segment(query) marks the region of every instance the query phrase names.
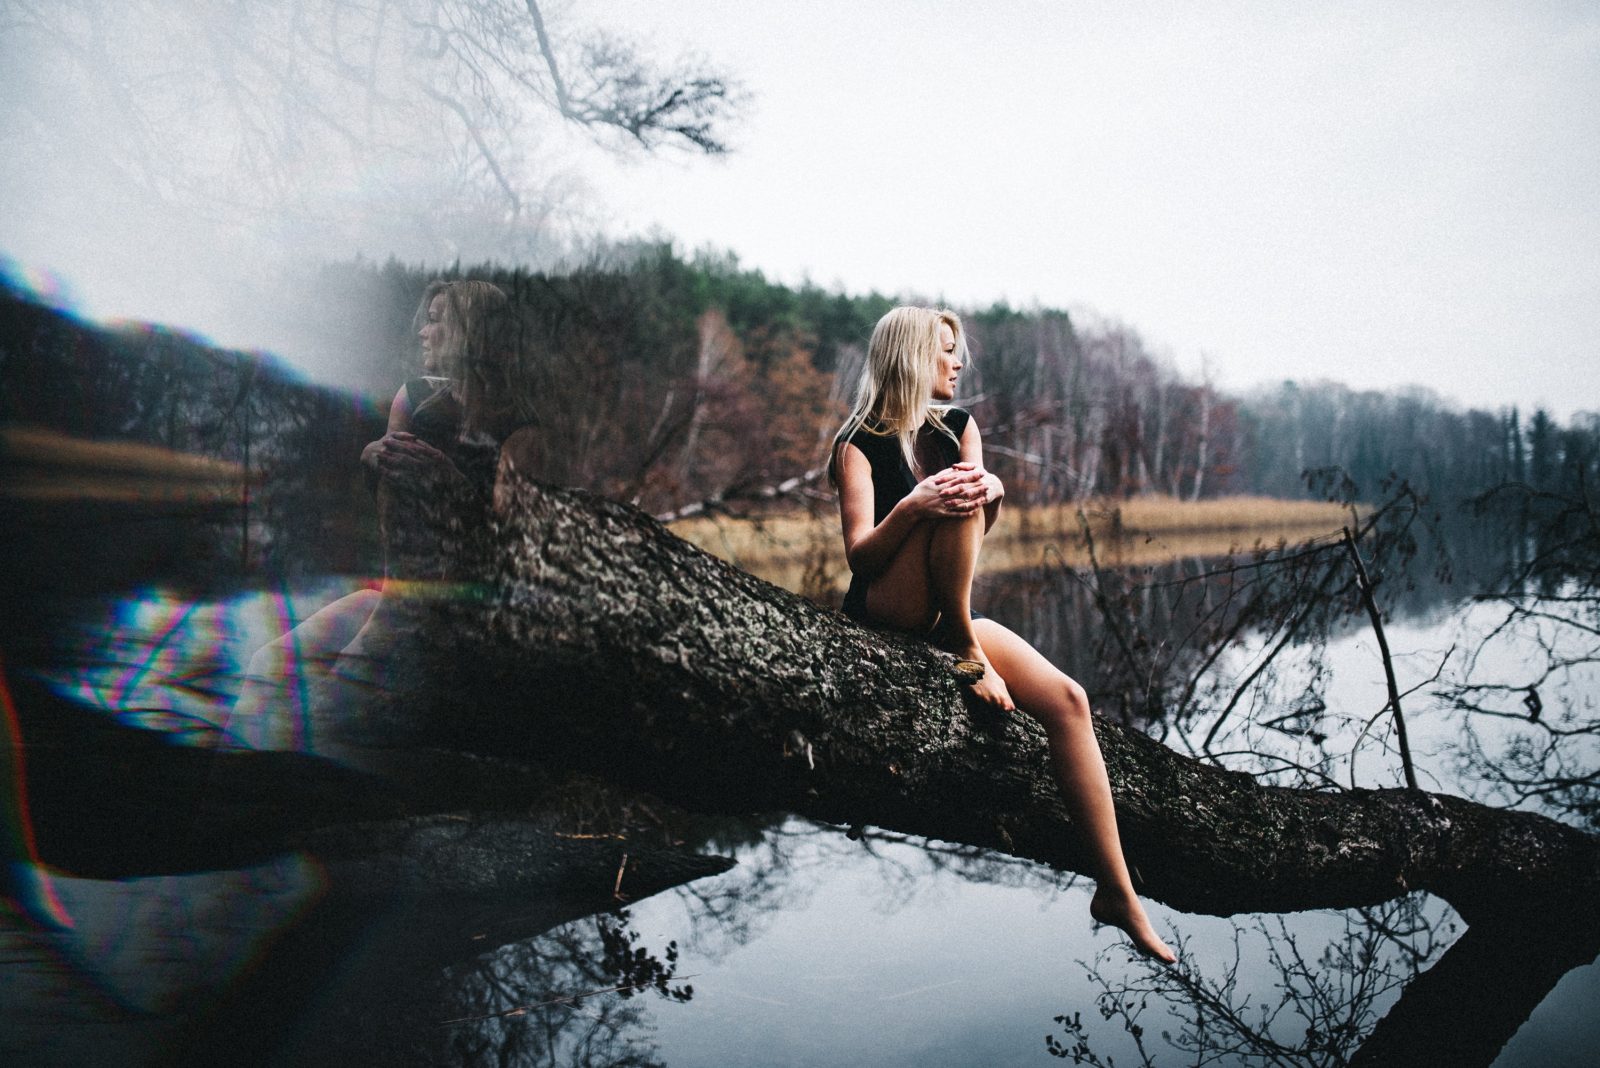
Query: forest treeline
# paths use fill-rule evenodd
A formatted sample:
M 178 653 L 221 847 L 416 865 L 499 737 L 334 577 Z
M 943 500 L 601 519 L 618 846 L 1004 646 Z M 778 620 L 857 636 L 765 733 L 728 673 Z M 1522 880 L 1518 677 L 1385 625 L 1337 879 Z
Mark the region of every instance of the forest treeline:
M 823 463 L 863 358 L 865 340 L 892 298 L 776 283 L 725 254 L 682 255 L 665 243 L 631 247 L 550 273 L 479 266 L 439 271 L 395 263 L 327 265 L 306 280 L 314 288 L 296 309 L 371 397 L 384 399 L 419 367 L 413 316 L 424 285 L 434 277 L 490 277 L 511 292 L 528 331 L 524 352 L 538 393 L 543 478 L 632 502 L 658 515 L 708 499 L 736 503 L 786 480 L 823 492 L 821 479 L 797 480 Z M 1082 320 L 1061 310 L 994 307 L 964 311 L 975 355 L 961 392 L 984 426 L 987 460 L 1020 504 L 1159 493 L 1191 499 L 1252 492 L 1290 498 L 1318 494 L 1304 473 L 1334 467 L 1350 476 L 1343 496 L 1377 501 L 1395 476 L 1440 506 L 1474 498 L 1497 486 L 1522 486 L 1523 496 L 1498 495 L 1525 518 L 1531 493 L 1581 501 L 1600 473 L 1600 417 L 1588 413 L 1561 427 L 1545 411 L 1460 411 L 1427 391 L 1357 392 L 1335 383 L 1285 383 L 1237 396 L 1184 376 L 1126 325 Z M 113 543 L 67 537 L 57 512 L 71 496 L 58 488 L 85 474 L 9 456 L 7 482 L 58 485 L 50 500 L 5 491 L 11 530 L 51 533 L 34 539 L 88 574 L 87 558 L 109 545 L 108 569 L 159 557 L 186 571 L 363 571 L 377 566 L 371 504 L 356 458 L 362 444 L 381 433 L 383 408 L 332 389 L 309 387 L 279 364 L 158 327 L 95 327 L 5 290 L 0 326 L 0 424 L 51 428 L 69 437 L 134 442 L 223 460 L 249 475 L 235 487 L 168 507 L 119 489 L 104 506 L 119 509 L 121 536 Z
M 1584 413 L 1562 427 L 1546 412 L 1461 410 L 1427 389 L 1361 392 L 1331 381 L 1283 382 L 1232 395 L 1182 373 L 1130 327 L 1047 308 L 1014 308 L 1002 303 L 963 311 L 974 357 L 957 402 L 973 408 L 984 430 L 987 460 L 1019 502 L 1045 503 L 1157 493 L 1188 499 L 1247 493 L 1292 498 L 1313 495 L 1304 472 L 1337 467 L 1370 499 L 1396 478 L 1438 503 L 1461 501 L 1507 481 L 1563 493 L 1594 482 L 1600 460 L 1600 415 Z M 873 323 L 896 301 L 882 294 L 851 295 L 809 283 L 788 287 L 722 253 L 681 254 L 666 242 L 624 247 L 553 273 L 482 267 L 444 271 L 446 277 L 489 277 L 511 290 L 526 315 L 553 480 L 581 485 L 662 513 L 705 498 L 731 498 L 817 468 L 847 405 Z M 329 267 L 321 279 L 329 290 L 365 304 L 390 332 L 372 353 L 364 378 L 375 389 L 400 381 L 416 357 L 406 328 L 422 286 L 440 273 L 392 263 Z

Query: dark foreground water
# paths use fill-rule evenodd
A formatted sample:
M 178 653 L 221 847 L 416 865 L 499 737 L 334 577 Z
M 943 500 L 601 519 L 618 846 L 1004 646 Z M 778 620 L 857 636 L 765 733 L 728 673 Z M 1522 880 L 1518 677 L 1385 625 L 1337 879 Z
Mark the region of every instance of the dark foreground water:
M 0 915 L 0 1063 L 61 1065 L 234 1062 L 639 1065 L 1043 1065 L 1053 1049 L 1088 1064 L 1338 1064 L 1463 930 L 1444 903 L 1418 894 L 1373 909 L 1221 918 L 1184 915 L 1153 905 L 1157 926 L 1182 948 L 1182 967 L 1168 972 L 1133 959 L 1116 934 L 1088 921 L 1089 881 L 939 843 L 867 831 L 864 837 L 780 815 L 706 829 L 702 848 L 735 857 L 735 867 L 598 916 L 550 902 L 509 902 L 489 916 L 437 901 L 424 908 L 336 902 L 320 865 L 301 853 L 278 854 L 229 870 L 93 879 L 58 874 L 50 883 L 70 930 L 50 930 L 16 910 Z M 1439 598 L 1403 613 L 1389 628 L 1424 787 L 1509 804 L 1540 769 L 1572 777 L 1600 766 L 1591 734 L 1596 677 L 1579 633 L 1534 617 L 1507 629 L 1496 606 Z M 179 745 L 232 730 L 235 745 L 268 745 L 230 721 L 232 686 L 251 650 L 350 586 L 333 581 L 190 602 L 158 592 L 76 606 L 76 640 L 47 677 L 56 694 L 111 720 L 164 733 Z M 1385 694 L 1371 633 L 1352 626 L 1303 647 L 1279 662 L 1254 711 L 1213 740 L 1230 764 L 1376 786 L 1400 781 L 1391 732 L 1378 720 Z M 1600 1052 L 1600 971 L 1591 965 L 1568 972 L 1493 1062 L 1497 1065 L 1593 1065 Z M 1545 723 L 1571 725 L 1555 754 L 1541 748 L 1549 734 L 1524 717 L 1461 713 L 1461 685 L 1496 679 L 1524 701 L 1527 671 L 1537 671 Z M 987 584 L 995 614 L 1048 646 L 1047 605 L 1018 599 L 1011 579 Z M 1262 711 L 1314 690 L 1321 708 L 1312 731 L 1301 721 L 1264 728 Z M 1246 676 L 1265 650 L 1247 639 L 1211 669 L 1223 680 Z M 1169 745 L 1198 749 L 1209 720 L 1159 724 Z M 649 961 L 664 981 L 620 990 L 639 975 L 618 962 L 618 944 Z M 1582 823 L 1571 794 L 1520 802 Z M 182 810 L 152 813 L 160 821 L 183 820 Z M 1566 667 L 1549 675 L 1552 650 Z

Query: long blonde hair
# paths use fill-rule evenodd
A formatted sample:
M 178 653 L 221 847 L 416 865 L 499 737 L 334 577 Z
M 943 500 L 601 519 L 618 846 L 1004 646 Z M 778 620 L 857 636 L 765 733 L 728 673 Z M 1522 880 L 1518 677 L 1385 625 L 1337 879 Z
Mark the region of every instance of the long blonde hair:
M 885 314 L 874 327 L 851 411 L 835 438 L 829 468 L 830 479 L 834 479 L 840 443 L 847 441 L 858 429 L 881 437 L 895 436 L 908 467 L 915 475 L 918 471 L 915 455 L 916 436 L 928 424 L 960 444 L 942 418 L 950 406 L 930 403 L 940 352 L 939 325 L 949 325 L 955 339 L 957 359 L 967 362 L 966 338 L 959 316 L 951 310 L 899 305 Z
M 425 316 L 433 297 L 443 295 L 442 335 L 439 356 L 439 371 L 448 377 L 459 393 L 463 415 L 462 432 L 504 433 L 533 418 L 533 396 L 523 324 L 506 292 L 492 283 L 476 280 L 430 282 L 423 296 L 419 316 Z

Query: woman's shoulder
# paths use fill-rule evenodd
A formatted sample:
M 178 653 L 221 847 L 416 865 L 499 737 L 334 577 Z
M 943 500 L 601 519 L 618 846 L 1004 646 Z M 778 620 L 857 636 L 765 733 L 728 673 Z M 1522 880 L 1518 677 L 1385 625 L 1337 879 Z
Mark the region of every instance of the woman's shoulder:
M 828 465 L 828 478 L 837 484 L 848 446 L 854 446 L 870 464 L 876 467 L 885 455 L 886 446 L 890 443 L 895 443 L 897 452 L 897 438 L 880 433 L 864 425 L 859 425 L 836 436 L 830 453 Z
M 882 447 L 887 443 L 897 443 L 898 439 L 893 435 L 868 424 L 864 423 L 855 427 L 847 434 L 840 434 L 836 440 L 836 447 L 847 444 L 854 445 L 869 455 L 874 450 Z
M 430 376 L 420 376 L 406 381 L 401 389 L 413 411 L 425 401 L 433 397 L 449 384 L 449 378 Z
M 971 413 L 966 409 L 955 406 L 951 406 L 943 410 L 941 418 L 945 426 L 955 437 L 960 438 L 971 420 Z

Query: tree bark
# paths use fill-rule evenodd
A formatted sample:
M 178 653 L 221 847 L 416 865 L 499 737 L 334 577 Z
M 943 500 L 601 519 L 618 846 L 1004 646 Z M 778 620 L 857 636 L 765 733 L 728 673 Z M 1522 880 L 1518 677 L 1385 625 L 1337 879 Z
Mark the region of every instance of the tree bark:
M 577 492 L 529 484 L 518 487 L 474 594 L 411 606 L 427 635 L 416 676 L 428 691 L 405 707 L 427 710 L 419 731 L 446 729 L 457 747 L 575 765 L 692 807 L 715 810 L 782 809 L 853 826 L 867 824 L 985 847 L 1075 870 L 1087 867 L 1048 764 L 1042 731 L 1024 717 L 980 718 L 967 709 L 948 657 L 909 637 L 868 630 L 703 553 L 636 510 Z M 1184 911 L 1220 914 L 1356 907 L 1422 889 L 1449 901 L 1475 931 L 1411 986 L 1356 1058 L 1366 1065 L 1410 1064 L 1440 1039 L 1439 1007 L 1462 1006 L 1440 1018 L 1461 1066 L 1488 1065 L 1561 975 L 1600 950 L 1600 928 L 1528 919 L 1586 914 L 1600 873 L 1597 838 L 1541 816 L 1489 808 L 1460 798 L 1400 789 L 1332 793 L 1271 787 L 1180 755 L 1136 731 L 1097 719 L 1127 855 L 1140 891 Z M 1518 992 L 1489 1010 L 1462 991 L 1530 950 L 1543 959 Z
M 561 761 L 695 807 L 725 810 L 783 809 L 847 825 L 868 824 L 982 846 L 1074 870 L 1085 866 L 1069 816 L 1050 773 L 1042 731 L 1024 717 L 988 721 L 969 712 L 947 656 L 914 639 L 867 629 L 700 552 L 637 510 L 578 492 L 528 484 L 518 488 L 474 595 L 411 605 L 429 631 L 418 669 L 432 691 L 420 706 L 463 747 Z M 1492 809 L 1459 798 L 1400 789 L 1330 793 L 1271 787 L 1180 755 L 1139 733 L 1101 720 L 1096 725 L 1113 785 L 1124 844 L 1141 892 L 1187 911 L 1220 914 L 1366 905 L 1420 888 L 1444 898 L 1470 921 L 1504 904 L 1591 892 L 1600 866 L 1595 837 L 1537 815 Z

